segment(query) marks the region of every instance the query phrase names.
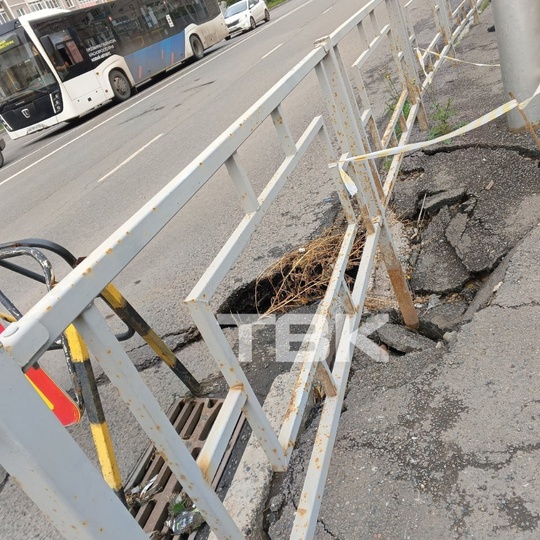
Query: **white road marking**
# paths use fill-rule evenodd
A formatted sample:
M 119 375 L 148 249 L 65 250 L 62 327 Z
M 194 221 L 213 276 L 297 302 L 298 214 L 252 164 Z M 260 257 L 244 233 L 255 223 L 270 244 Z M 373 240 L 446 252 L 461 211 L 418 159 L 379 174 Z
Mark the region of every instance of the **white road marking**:
M 54 144 L 73 133 L 76 130 L 70 130 L 59 136 L 55 139 L 45 144 L 39 148 L 35 150 L 13 162 L 6 164 L 3 168 L 4 171 L 25 160 L 29 158 L 35 154 L 42 151 L 46 148 Z M 43 136 L 44 132 L 36 132 L 39 134 L 33 138 L 27 138 L 27 145 L 29 145 Z
M 137 106 L 144 101 L 152 97 L 158 93 L 182 80 L 182 79 L 203 67 L 210 62 L 218 58 L 256 35 L 311 3 L 316 0 L 307 0 L 306 2 L 275 20 L 265 24 L 258 32 L 252 32 L 249 36 L 233 45 L 225 48 L 225 50 L 218 52 L 210 57 L 205 61 L 200 61 L 189 71 L 181 74 L 176 78 L 167 83 L 121 110 L 109 118 L 97 124 L 66 143 L 7 178 L 0 182 L 0 186 L 2 186 L 70 145 L 102 126 L 133 108 Z M 13 164 L 17 163 L 31 156 L 34 153 L 25 156 Z M 71 134 L 76 130 L 72 130 L 58 138 Z M 57 142 L 58 139 L 50 143 Z
M 330 11 L 334 6 L 332 6 L 330 7 L 321 13 L 324 14 Z
M 116 167 L 97 181 L 97 183 L 100 183 L 113 174 L 133 159 L 142 152 L 149 146 L 165 134 L 162 133 L 157 136 L 139 149 L 121 163 Z
M 264 59 L 270 55 L 275 51 L 280 48 L 283 44 L 284 43 L 281 43 L 278 45 L 273 49 L 267 53 L 263 56 L 262 56 L 261 60 Z

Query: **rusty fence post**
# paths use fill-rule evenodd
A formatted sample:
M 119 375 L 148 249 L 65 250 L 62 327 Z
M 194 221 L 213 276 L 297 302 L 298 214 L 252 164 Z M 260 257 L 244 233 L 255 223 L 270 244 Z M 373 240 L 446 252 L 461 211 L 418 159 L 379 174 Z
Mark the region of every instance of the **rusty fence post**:
M 419 104 L 418 117 L 419 126 L 424 131 L 428 129 L 428 121 L 421 97 L 421 88 L 419 74 L 417 68 L 415 55 L 409 39 L 408 32 L 405 23 L 402 9 L 399 0 L 385 0 L 391 27 L 392 42 L 398 59 L 397 65 L 402 83 L 408 89 L 409 97 L 412 104 Z
M 353 180 L 358 189 L 357 198 L 363 209 L 362 215 L 368 232 L 372 231 L 380 227 L 379 248 L 384 262 L 405 323 L 409 328 L 417 328 L 419 324 L 418 316 L 413 302 L 413 298 L 392 240 L 391 234 L 386 221 L 385 208 L 381 200 L 377 184 L 377 180 L 373 177 L 371 169 L 367 163 L 352 163 Z M 364 146 L 361 135 L 360 127 L 356 125 L 354 109 L 356 104 L 351 103 L 350 94 L 346 88 L 350 82 L 331 42 L 327 41 L 325 45 L 327 53 L 321 65 L 322 72 L 319 70 L 319 81 L 333 120 L 337 122 L 336 128 L 343 145 L 342 151 L 355 155 L 361 155 L 370 150 Z

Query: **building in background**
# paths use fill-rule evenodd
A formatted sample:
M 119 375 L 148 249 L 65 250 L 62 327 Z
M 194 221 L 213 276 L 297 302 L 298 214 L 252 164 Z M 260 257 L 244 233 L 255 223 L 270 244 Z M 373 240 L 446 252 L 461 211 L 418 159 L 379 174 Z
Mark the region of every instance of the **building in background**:
M 106 0 L 0 0 L 0 23 L 4 23 L 10 20 L 18 18 L 19 16 L 42 10 L 47 8 L 74 9 L 91 6 L 102 3 Z

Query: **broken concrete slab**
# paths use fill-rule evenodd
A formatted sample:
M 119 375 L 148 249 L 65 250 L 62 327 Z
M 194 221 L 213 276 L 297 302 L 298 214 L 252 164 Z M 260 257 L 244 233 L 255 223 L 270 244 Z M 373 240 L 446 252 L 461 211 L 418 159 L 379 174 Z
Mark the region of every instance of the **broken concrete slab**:
M 396 183 L 396 187 L 393 194 L 391 206 L 399 220 L 412 220 L 418 215 L 418 203 L 422 188 L 421 175 L 415 173 L 409 177 L 401 178 L 401 181 Z
M 493 232 L 492 228 L 481 223 L 476 218 L 470 219 L 467 214 L 458 213 L 451 220 L 446 230 L 446 237 L 469 272 L 474 273 L 479 273 L 491 270 L 509 250 L 510 248 L 502 237 Z
M 420 351 L 435 347 L 436 343 L 430 339 L 409 330 L 403 326 L 387 323 L 376 331 L 379 340 L 391 348 L 400 352 L 405 353 Z
M 540 298 L 540 276 L 536 282 L 537 271 L 526 263 L 538 264 L 540 253 L 531 249 L 527 255 L 523 250 L 494 300 L 514 305 L 513 309 L 490 308 L 482 311 L 460 332 L 451 354 L 445 354 L 442 361 L 431 363 L 425 357 L 439 350 L 421 352 L 426 368 L 419 362 L 412 373 L 394 378 L 395 371 L 409 355 L 385 364 L 377 364 L 356 354 L 340 427 L 319 518 L 333 538 L 438 539 L 480 538 L 533 540 L 537 538 L 540 525 L 539 481 L 536 472 L 540 465 L 539 413 L 534 388 L 538 334 L 534 327 L 535 318 L 540 316 L 531 311 L 518 318 L 513 314 Z M 464 63 L 442 72 L 447 74 L 446 84 L 438 89 L 447 98 L 457 95 L 459 120 L 474 118 L 504 101 L 499 73 L 493 68 L 482 72 Z M 483 154 L 475 167 L 474 151 L 466 152 L 468 164 L 463 161 L 454 165 L 469 184 L 478 186 L 478 202 L 484 194 L 494 200 L 514 197 L 513 183 L 522 183 L 524 176 L 514 174 L 512 161 L 493 166 L 488 157 L 493 149 Z M 510 237 L 519 238 L 515 230 L 526 230 L 526 223 L 538 218 L 538 210 L 530 206 L 525 216 L 517 216 L 517 208 L 525 208 L 519 202 L 514 210 L 504 201 L 505 214 L 480 202 L 460 206 L 460 212 L 474 216 L 478 206 L 480 218 L 491 227 L 511 247 Z M 496 42 L 486 39 L 486 25 L 473 27 L 459 53 L 474 63 L 479 50 L 492 62 L 497 62 Z M 503 135 L 507 125 L 501 120 L 466 136 L 476 144 L 494 140 L 511 145 L 524 144 L 522 139 Z M 491 180 L 502 181 L 506 175 L 506 192 L 492 196 L 493 189 L 481 191 Z M 458 98 L 468 86 L 480 89 L 475 99 Z M 537 160 L 527 170 L 535 175 L 526 177 L 539 185 Z M 447 165 L 458 158 L 457 145 L 444 156 Z M 516 228 L 507 236 L 500 229 L 514 227 L 513 218 L 517 220 Z M 430 156 L 425 162 L 438 159 L 443 153 Z M 496 418 L 500 409 L 505 412 L 502 420 Z M 297 471 L 305 470 L 305 462 L 298 464 Z M 537 202 L 533 196 L 521 200 Z M 510 286 L 507 291 L 502 290 L 507 280 Z M 483 177 L 485 167 L 491 176 Z M 509 359 L 518 357 L 520 364 Z
M 448 190 L 428 196 L 423 202 L 424 211 L 432 215 L 438 212 L 442 207 L 451 205 L 462 201 L 466 196 L 466 188 L 457 188 Z
M 444 332 L 451 330 L 461 323 L 463 313 L 467 308 L 467 304 L 461 301 L 455 302 L 457 303 L 445 302 L 437 305 L 427 310 L 421 314 L 421 320 L 432 323 Z
M 435 216 L 428 226 L 423 236 L 421 250 L 412 276 L 411 285 L 416 292 L 443 293 L 458 291 L 471 276 L 457 255 L 453 247 L 446 238 L 445 232 L 451 218 L 448 208 L 446 206 Z
M 422 174 L 412 173 L 409 180 L 405 178 L 395 186 L 394 203 L 397 213 L 410 219 L 418 215 L 421 206 L 431 214 L 443 205 L 459 202 L 460 198 L 468 198 L 460 206 L 457 214 L 452 219 L 446 232 L 447 239 L 469 273 L 480 273 L 492 270 L 513 246 L 536 225 L 540 218 L 540 174 L 538 168 L 538 153 L 524 147 L 497 145 L 481 148 L 465 145 L 442 148 L 425 151 L 425 157 L 422 161 Z M 506 172 L 512 170 L 511 179 Z
M 459 212 L 452 216 L 447 226 L 445 231 L 445 235 L 447 239 L 454 248 L 459 247 L 461 242 L 462 237 L 465 232 L 469 219 L 469 215 Z
M 490 275 L 476 294 L 473 300 L 461 317 L 461 322 L 469 322 L 474 317 L 475 313 L 489 305 L 490 301 L 494 296 L 498 289 L 502 284 L 511 261 L 520 244 L 519 244 L 511 250 Z

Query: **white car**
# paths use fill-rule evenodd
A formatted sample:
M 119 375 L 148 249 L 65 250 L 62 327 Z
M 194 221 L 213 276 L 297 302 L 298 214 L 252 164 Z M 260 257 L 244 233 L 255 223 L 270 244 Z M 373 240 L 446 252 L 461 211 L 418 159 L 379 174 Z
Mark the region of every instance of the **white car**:
M 229 31 L 229 37 L 236 32 L 245 32 L 256 28 L 257 23 L 270 20 L 270 13 L 264 1 L 265 0 L 242 0 L 229 6 L 225 13 L 225 21 Z

